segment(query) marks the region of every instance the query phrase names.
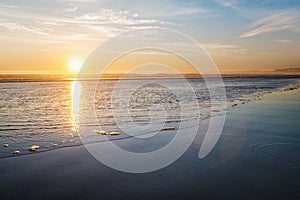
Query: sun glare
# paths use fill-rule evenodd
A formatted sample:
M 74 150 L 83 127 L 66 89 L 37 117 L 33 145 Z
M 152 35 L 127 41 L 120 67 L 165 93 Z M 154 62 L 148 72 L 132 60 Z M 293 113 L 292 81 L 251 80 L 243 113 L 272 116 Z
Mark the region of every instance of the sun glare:
M 69 61 L 68 65 L 68 69 L 69 67 L 70 72 L 74 73 L 78 73 L 80 70 L 82 66 L 83 62 L 84 61 L 80 58 L 73 58 Z

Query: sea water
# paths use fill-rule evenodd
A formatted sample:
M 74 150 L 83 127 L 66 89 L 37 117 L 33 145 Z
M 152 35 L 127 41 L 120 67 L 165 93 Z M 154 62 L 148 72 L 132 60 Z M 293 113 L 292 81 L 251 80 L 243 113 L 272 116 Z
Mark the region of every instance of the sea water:
M 122 132 L 122 127 L 145 125 L 153 127 L 157 124 L 164 124 L 164 126 L 173 126 L 177 128 L 176 124 L 180 124 L 180 122 L 198 117 L 192 111 L 198 110 L 201 112 L 200 121 L 220 111 L 211 112 L 211 101 L 208 89 L 203 79 L 186 79 L 193 92 L 187 93 L 187 86 L 182 84 L 178 78 L 159 79 L 137 79 L 115 80 L 84 80 L 78 81 L 74 80 L 28 81 L 1 81 L 0 86 L 0 158 L 12 156 L 12 151 L 19 150 L 21 155 L 35 153 L 27 150 L 32 145 L 41 146 L 36 152 L 40 152 L 82 144 L 78 133 L 78 127 L 90 133 L 94 130 L 115 131 L 121 132 L 120 136 L 113 136 L 118 139 L 124 139 L 129 135 Z M 253 100 L 259 100 L 262 94 L 284 88 L 297 82 L 297 78 L 243 77 L 228 77 L 223 79 L 226 92 L 227 111 L 238 105 L 239 106 Z M 179 98 L 191 103 L 181 108 Z M 128 92 L 135 88 L 133 93 L 128 97 Z M 97 87 L 90 89 L 97 81 Z M 90 112 L 89 108 L 94 108 L 94 113 Z M 95 92 L 86 94 L 86 90 Z M 97 118 L 97 124 L 92 118 Z M 191 100 L 196 97 L 197 102 Z M 9 144 L 8 148 L 2 145 Z M 175 86 L 170 88 L 165 85 Z M 176 93 L 172 90 L 176 87 Z M 107 136 L 99 136 L 100 139 Z

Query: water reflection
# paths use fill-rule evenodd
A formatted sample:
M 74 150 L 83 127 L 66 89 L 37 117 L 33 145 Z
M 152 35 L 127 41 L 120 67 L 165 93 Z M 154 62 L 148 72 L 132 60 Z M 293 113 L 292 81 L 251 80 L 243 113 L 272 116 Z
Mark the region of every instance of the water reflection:
M 80 105 L 81 87 L 81 83 L 78 81 L 73 81 L 71 84 L 71 97 L 72 107 L 71 112 L 72 130 L 75 131 L 76 131 L 76 127 L 78 126 L 79 115 L 80 109 Z

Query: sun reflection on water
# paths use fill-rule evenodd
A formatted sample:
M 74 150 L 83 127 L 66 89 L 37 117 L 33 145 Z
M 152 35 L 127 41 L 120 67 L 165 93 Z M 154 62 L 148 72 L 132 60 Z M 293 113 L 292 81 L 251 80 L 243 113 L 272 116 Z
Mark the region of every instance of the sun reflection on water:
M 76 127 L 78 126 L 79 115 L 80 109 L 80 103 L 81 87 L 81 83 L 78 81 L 73 81 L 71 84 L 71 90 L 72 108 L 71 112 L 72 130 L 75 131 L 76 131 Z

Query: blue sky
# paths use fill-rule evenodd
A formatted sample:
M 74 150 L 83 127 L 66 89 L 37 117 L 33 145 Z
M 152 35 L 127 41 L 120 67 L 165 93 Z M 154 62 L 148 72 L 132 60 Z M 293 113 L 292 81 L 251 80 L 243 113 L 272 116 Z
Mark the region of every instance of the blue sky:
M 194 1 L 168 1 L 162 0 L 144 1 L 140 0 L 126 1 L 116 0 L 112 1 L 104 0 L 57 0 L 49 1 L 27 0 L 21 1 L 11 0 L 9 1 L 0 1 L 0 39 L 1 43 L 0 52 L 1 56 L 0 65 L 0 71 L 60 71 L 57 66 L 62 66 L 67 58 L 73 55 L 84 57 L 100 43 L 122 31 L 140 29 L 151 29 L 159 27 L 173 29 L 184 33 L 192 37 L 205 47 L 222 71 L 235 71 L 270 70 L 281 68 L 299 67 L 300 61 L 300 0 L 228 0 Z

